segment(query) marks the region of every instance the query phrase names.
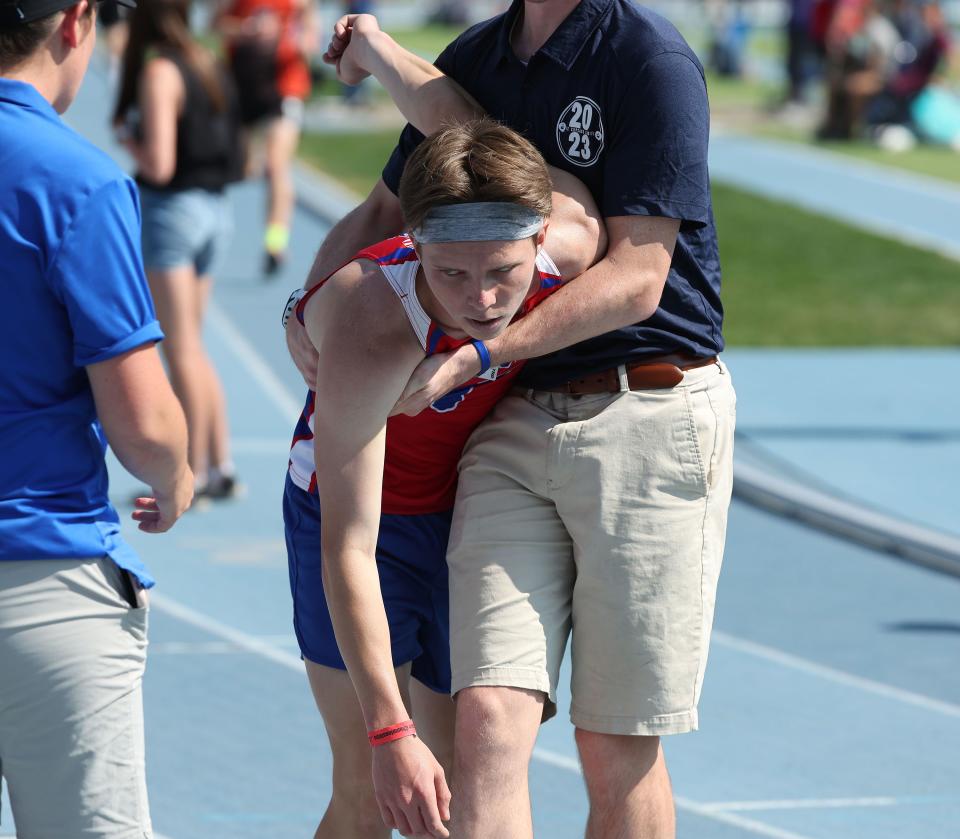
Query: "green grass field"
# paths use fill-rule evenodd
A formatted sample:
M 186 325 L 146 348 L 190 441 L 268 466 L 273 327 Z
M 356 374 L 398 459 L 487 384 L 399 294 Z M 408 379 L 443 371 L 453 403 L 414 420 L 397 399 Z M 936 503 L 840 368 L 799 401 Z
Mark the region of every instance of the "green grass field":
M 389 33 L 399 44 L 431 61 L 435 60 L 444 47 L 457 37 L 463 28 L 432 24 L 414 29 L 388 29 Z
M 896 345 L 935 346 L 960 344 L 960 263 L 868 233 L 782 203 L 762 199 L 736 189 L 714 185 L 714 199 L 724 276 L 723 295 L 726 310 L 725 335 L 732 346 L 873 346 Z
M 937 255 L 857 230 L 847 225 L 721 185 L 714 185 L 714 200 L 724 273 L 725 333 L 730 346 L 777 346 L 960 345 L 960 264 Z M 306 135 L 301 146 L 301 157 L 362 195 L 375 183 L 396 139 L 395 132 L 351 135 Z

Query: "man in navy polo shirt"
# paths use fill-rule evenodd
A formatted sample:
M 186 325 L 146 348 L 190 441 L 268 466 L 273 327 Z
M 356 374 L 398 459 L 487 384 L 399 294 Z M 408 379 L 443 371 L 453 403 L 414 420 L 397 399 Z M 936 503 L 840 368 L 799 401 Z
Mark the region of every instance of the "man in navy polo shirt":
M 167 531 L 190 504 L 194 482 L 186 461 L 186 421 L 167 380 L 155 346 L 161 337 L 139 255 L 140 223 L 135 184 L 107 157 L 68 128 L 58 116 L 71 104 L 86 71 L 95 41 L 95 9 L 88 0 L 0 0 L 0 358 L 0 646 L 0 770 L 7 784 L 20 837 L 150 837 L 144 768 L 141 687 L 146 648 L 146 589 L 154 583 L 147 570 L 120 535 L 119 517 L 109 501 L 105 451 L 107 440 L 126 469 L 152 487 L 152 497 L 138 499 L 133 516 L 147 532 Z
M 539 722 L 553 714 L 559 666 L 572 627 L 572 717 L 591 804 L 588 837 L 675 835 L 671 789 L 659 737 L 695 729 L 731 491 L 735 399 L 728 371 L 716 356 L 722 348 L 719 262 L 707 171 L 708 107 L 702 66 L 671 24 L 626 0 L 516 1 L 506 14 L 471 28 L 446 49 L 436 63 L 495 117 L 528 134 L 550 163 L 574 173 L 592 190 L 608 229 L 607 256 L 488 346 L 493 364 L 528 357 L 523 390 L 506 398 L 470 440 L 463 456 L 450 549 L 452 685 L 458 702 L 452 831 L 462 837 L 527 837 L 532 834 L 526 774 Z M 312 284 L 368 240 L 401 228 L 394 191 L 407 154 L 420 137 L 408 126 L 377 187 L 327 236 L 311 273 Z M 477 352 L 471 347 L 423 364 L 398 407 L 413 414 L 478 370 Z M 313 364 L 296 331 L 287 331 L 291 352 L 308 378 Z

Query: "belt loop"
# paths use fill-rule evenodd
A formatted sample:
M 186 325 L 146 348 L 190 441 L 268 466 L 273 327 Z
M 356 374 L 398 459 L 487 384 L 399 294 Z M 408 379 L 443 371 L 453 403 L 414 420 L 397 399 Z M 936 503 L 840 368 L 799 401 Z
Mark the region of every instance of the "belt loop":
M 619 364 L 617 369 L 620 391 L 622 392 L 631 390 L 627 374 L 626 366 L 623 364 Z

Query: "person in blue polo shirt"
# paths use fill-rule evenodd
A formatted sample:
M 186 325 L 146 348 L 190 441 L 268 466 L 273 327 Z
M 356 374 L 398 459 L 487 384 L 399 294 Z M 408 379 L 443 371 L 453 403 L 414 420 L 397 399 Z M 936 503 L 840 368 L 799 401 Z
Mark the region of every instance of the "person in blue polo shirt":
M 158 533 L 170 528 L 191 502 L 194 481 L 186 462 L 186 421 L 163 370 L 155 344 L 162 338 L 148 290 L 139 251 L 140 225 L 135 186 L 106 155 L 75 134 L 60 119 L 80 87 L 94 46 L 96 11 L 88 0 L 0 0 L 0 357 L 0 619 L 0 771 L 7 785 L 20 837 L 146 837 L 151 835 L 144 771 L 141 688 L 146 646 L 146 594 L 154 579 L 120 535 L 119 517 L 109 501 L 105 451 L 108 441 L 124 467 L 152 488 L 151 496 L 138 499 L 133 516 L 143 531 Z
M 610 244 L 604 258 L 486 346 L 493 364 L 531 357 L 516 389 L 476 431 L 463 452 L 449 551 L 452 682 L 458 702 L 451 832 L 459 837 L 530 837 L 532 832 L 526 773 L 539 723 L 553 714 L 559 667 L 568 638 L 572 638 L 572 719 L 590 801 L 587 836 L 675 836 L 675 814 L 660 736 L 695 730 L 731 492 L 735 397 L 728 371 L 717 355 L 723 349 L 719 259 L 707 168 L 709 115 L 703 67 L 673 25 L 627 0 L 516 0 L 505 14 L 470 28 L 443 52 L 436 65 L 465 88 L 490 115 L 527 134 L 551 164 L 575 173 L 589 187 L 603 214 Z M 395 191 L 406 157 L 421 137 L 409 126 L 371 195 L 333 229 L 322 245 L 307 285 L 315 283 L 365 241 L 401 227 Z M 396 410 L 415 413 L 478 371 L 477 352 L 429 358 L 414 375 Z M 291 353 L 308 380 L 316 363 L 296 326 L 286 332 Z M 335 63 L 347 57 L 357 18 L 340 21 L 327 59 Z

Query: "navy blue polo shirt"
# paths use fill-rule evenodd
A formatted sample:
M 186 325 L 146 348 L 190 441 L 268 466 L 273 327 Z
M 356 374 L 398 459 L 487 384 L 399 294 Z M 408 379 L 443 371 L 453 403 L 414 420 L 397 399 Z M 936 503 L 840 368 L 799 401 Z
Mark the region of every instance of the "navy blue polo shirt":
M 723 350 L 719 258 L 711 201 L 707 159 L 709 112 L 703 68 L 692 50 L 669 21 L 627 0 L 583 0 L 526 64 L 515 56 L 508 37 L 523 0 L 516 0 L 506 13 L 470 28 L 444 50 L 436 65 L 463 86 L 489 114 L 530 138 L 550 164 L 574 173 L 587 185 L 604 216 L 644 215 L 679 219 L 681 224 L 670 271 L 657 312 L 644 322 L 603 335 L 527 363 L 522 378 L 528 386 L 549 387 L 573 377 L 662 353 L 684 352 L 697 356 L 713 355 Z M 382 175 L 386 185 L 396 193 L 405 160 L 423 136 L 408 124 Z
M 149 587 L 154 580 L 121 535 L 119 518 L 108 497 L 108 474 L 104 458 L 107 442 L 99 421 L 86 367 L 162 339 L 140 256 L 140 217 L 136 186 L 107 156 L 69 128 L 34 86 L 0 77 L 0 358 L 0 561 L 109 557 Z

